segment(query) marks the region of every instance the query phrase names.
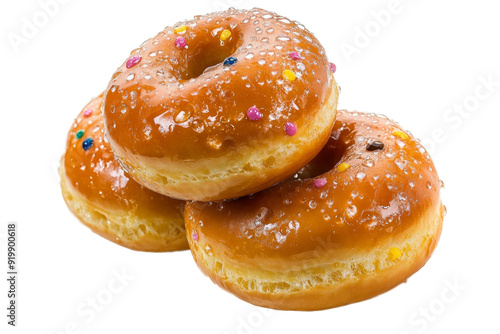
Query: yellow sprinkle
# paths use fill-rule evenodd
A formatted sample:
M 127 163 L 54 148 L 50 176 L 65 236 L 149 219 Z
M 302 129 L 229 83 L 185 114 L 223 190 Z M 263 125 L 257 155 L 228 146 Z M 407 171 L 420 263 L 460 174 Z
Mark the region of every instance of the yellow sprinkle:
M 343 172 L 347 170 L 347 169 L 351 167 L 352 166 L 346 163 L 344 163 L 340 164 L 337 168 L 338 173 L 339 172 Z
M 400 130 L 395 130 L 391 133 L 395 136 L 400 138 L 404 140 L 408 139 L 408 135 L 402 131 Z
M 227 40 L 231 35 L 231 31 L 227 29 L 226 29 L 222 31 L 220 35 L 220 40 L 223 41 Z
M 395 247 L 391 247 L 389 250 L 389 256 L 390 260 L 394 260 L 398 259 L 402 257 L 402 252 L 399 248 Z
M 283 74 L 283 77 L 289 81 L 294 81 L 296 78 L 296 76 L 294 72 L 290 70 L 286 69 L 287 70 L 284 70 L 282 74 Z
M 181 33 L 187 32 L 185 31 L 189 28 L 185 25 L 180 25 L 182 26 L 179 26 L 175 28 L 174 29 L 174 33 L 179 34 L 183 34 Z

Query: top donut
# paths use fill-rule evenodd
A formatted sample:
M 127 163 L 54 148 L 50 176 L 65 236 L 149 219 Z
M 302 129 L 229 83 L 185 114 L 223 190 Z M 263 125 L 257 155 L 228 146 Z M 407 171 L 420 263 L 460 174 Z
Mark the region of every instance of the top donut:
M 314 36 L 300 24 L 263 9 L 232 10 L 202 16 L 168 27 L 133 51 L 113 76 L 106 91 L 103 107 L 107 137 L 117 158 L 123 166 L 137 181 L 162 194 L 176 198 L 191 200 L 217 200 L 237 197 L 257 192 L 285 179 L 301 168 L 317 154 L 327 141 L 335 119 L 338 91 L 324 48 Z

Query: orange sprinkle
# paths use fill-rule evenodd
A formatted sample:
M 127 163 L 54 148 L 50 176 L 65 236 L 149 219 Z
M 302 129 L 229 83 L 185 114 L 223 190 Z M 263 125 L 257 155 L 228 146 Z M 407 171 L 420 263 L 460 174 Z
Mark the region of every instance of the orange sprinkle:
M 338 173 L 339 172 L 343 172 L 347 170 L 347 169 L 351 167 L 352 166 L 346 163 L 344 163 L 340 164 L 337 168 Z
M 392 133 L 393 135 L 402 139 L 405 140 L 409 138 L 407 134 L 404 132 L 400 130 L 394 130 Z
M 296 78 L 296 76 L 294 72 L 290 70 L 286 69 L 287 70 L 284 70 L 282 74 L 283 74 L 283 77 L 289 81 L 294 81 Z
M 175 28 L 174 29 L 174 33 L 179 34 L 183 34 L 181 33 L 187 32 L 185 31 L 189 28 L 185 25 L 180 25 L 182 26 L 179 26 Z
M 222 31 L 220 35 L 220 40 L 223 41 L 227 40 L 231 35 L 231 31 L 227 29 L 226 29 Z

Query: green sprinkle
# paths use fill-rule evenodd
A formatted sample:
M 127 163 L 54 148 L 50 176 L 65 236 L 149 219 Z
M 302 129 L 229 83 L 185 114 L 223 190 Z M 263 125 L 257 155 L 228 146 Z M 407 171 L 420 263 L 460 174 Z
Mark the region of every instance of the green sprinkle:
M 78 139 L 82 138 L 84 134 L 84 130 L 79 130 L 76 134 L 76 139 Z

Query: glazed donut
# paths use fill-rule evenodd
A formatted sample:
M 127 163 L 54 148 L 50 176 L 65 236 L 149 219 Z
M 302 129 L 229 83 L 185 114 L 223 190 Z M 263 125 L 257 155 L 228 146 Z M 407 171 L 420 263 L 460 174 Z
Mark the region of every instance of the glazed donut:
M 66 151 L 62 158 L 59 170 L 63 197 L 70 211 L 84 224 L 96 233 L 118 244 L 134 250 L 161 252 L 187 249 L 183 215 L 184 202 L 157 194 L 135 182 L 121 167 L 114 158 L 110 147 L 104 136 L 102 115 L 100 110 L 103 98 L 102 94 L 90 102 L 81 112 L 74 122 L 68 134 Z
M 384 292 L 403 282 L 424 265 L 435 248 L 441 232 L 444 209 L 440 200 L 440 181 L 430 157 L 414 137 L 386 118 L 370 114 L 339 111 L 333 131 L 327 144 L 317 157 L 292 178 L 258 194 L 227 202 L 193 202 L 185 205 L 186 229 L 192 254 L 198 265 L 215 283 L 244 300 L 259 306 L 285 310 L 317 310 L 335 307 L 367 299 Z
M 105 93 L 104 111 L 106 134 L 114 152 L 124 168 L 137 181 L 155 191 L 174 198 L 190 200 L 217 200 L 238 197 L 262 190 L 289 177 L 313 158 L 326 143 L 335 120 L 338 91 L 333 75 L 336 66 L 328 62 L 325 51 L 316 38 L 301 25 L 278 15 L 261 9 L 246 10 L 230 10 L 198 17 L 167 28 L 132 52 L 130 56 L 114 74 Z

